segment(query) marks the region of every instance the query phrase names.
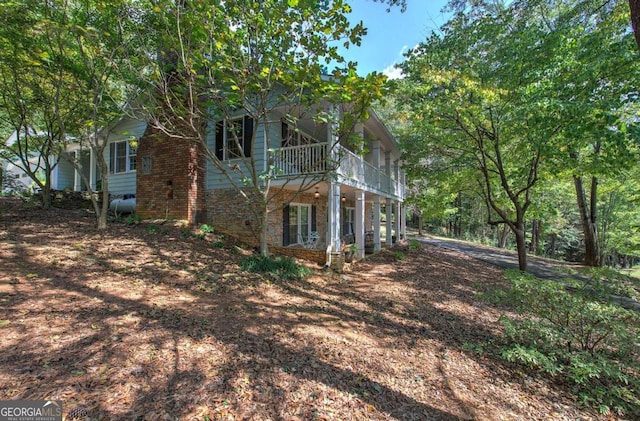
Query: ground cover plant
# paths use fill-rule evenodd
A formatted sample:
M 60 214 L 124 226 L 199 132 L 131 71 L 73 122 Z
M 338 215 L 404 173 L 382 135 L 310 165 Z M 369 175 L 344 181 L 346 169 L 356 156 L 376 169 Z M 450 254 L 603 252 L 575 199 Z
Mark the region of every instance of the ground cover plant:
M 336 274 L 310 264 L 311 275 L 286 279 L 266 273 L 242 271 L 240 262 L 253 256 L 251 250 L 225 240 L 224 248 L 213 245 L 222 240 L 183 235 L 185 228 L 166 223 L 110 224 L 108 231 L 97 232 L 93 217 L 84 210 L 37 209 L 14 199 L 0 198 L 0 399 L 62 399 L 66 412 L 75 408 L 86 409 L 90 419 L 113 420 L 370 420 L 543 419 L 564 420 L 617 419 L 583 406 L 569 384 L 554 381 L 535 370 L 502 360 L 490 352 L 481 352 L 486 343 L 496 343 L 502 334 L 501 315 L 518 316 L 507 308 L 484 301 L 473 286 L 489 290 L 505 285 L 503 270 L 455 252 L 431 246 L 418 247 L 415 242 L 383 251 L 365 261 L 352 264 L 349 272 Z M 401 261 L 395 257 L 396 251 L 405 255 Z
M 566 382 L 584 404 L 597 407 L 602 414 L 614 413 L 636 419 L 640 417 L 640 319 L 638 311 L 623 308 L 615 302 L 614 294 L 620 291 L 616 283 L 611 284 L 601 279 L 587 283 L 567 278 L 561 281 L 538 279 L 529 274 L 511 270 L 506 273 L 510 283 L 510 288 L 493 291 L 488 295 L 495 302 L 514 306 L 521 312 L 518 317 L 501 317 L 506 334 L 505 341 L 498 352 L 505 360 L 518 363 L 546 374 L 557 381 Z

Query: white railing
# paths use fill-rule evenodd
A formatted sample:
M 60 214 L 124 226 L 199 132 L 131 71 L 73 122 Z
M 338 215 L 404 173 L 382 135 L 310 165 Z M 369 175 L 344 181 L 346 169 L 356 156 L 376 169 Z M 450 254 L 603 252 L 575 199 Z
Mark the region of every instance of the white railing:
M 389 178 L 385 172 L 376 168 L 357 155 L 342 146 L 336 146 L 334 154 L 329 154 L 326 143 L 315 143 L 313 144 L 281 148 L 271 151 L 271 158 L 276 170 L 276 175 L 288 177 L 310 174 L 317 174 L 335 170 L 338 176 L 342 177 L 342 181 L 373 191 L 377 191 L 404 198 L 404 187 L 393 176 Z
M 329 167 L 327 164 L 327 155 L 326 144 L 319 143 L 314 144 L 288 147 L 277 149 L 272 152 L 272 157 L 277 175 L 290 176 L 319 173 L 326 172 Z

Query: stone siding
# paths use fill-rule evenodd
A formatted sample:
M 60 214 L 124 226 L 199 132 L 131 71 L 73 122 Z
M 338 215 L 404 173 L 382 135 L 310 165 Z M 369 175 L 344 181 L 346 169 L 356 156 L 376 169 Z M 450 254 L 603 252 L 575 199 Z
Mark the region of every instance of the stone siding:
M 252 211 L 252 202 L 245 199 L 234 189 L 208 190 L 206 197 L 206 202 L 208 213 L 208 222 L 219 232 L 231 235 L 253 246 L 259 245 L 259 222 Z M 312 194 L 301 194 L 294 198 L 294 192 L 286 190 L 277 190 L 270 200 L 270 207 L 275 210 L 269 213 L 267 232 L 267 242 L 273 246 L 283 246 L 283 210 L 281 204 L 293 200 L 293 203 L 311 204 L 316 206 L 316 231 L 320 234 L 319 247 L 323 248 L 326 243 L 327 217 L 327 197 L 321 197 L 316 200 Z
M 270 252 L 275 255 L 296 258 L 302 259 L 317 263 L 323 266 L 326 262 L 326 250 L 308 249 L 297 247 L 281 247 L 277 246 L 275 247 L 270 247 Z

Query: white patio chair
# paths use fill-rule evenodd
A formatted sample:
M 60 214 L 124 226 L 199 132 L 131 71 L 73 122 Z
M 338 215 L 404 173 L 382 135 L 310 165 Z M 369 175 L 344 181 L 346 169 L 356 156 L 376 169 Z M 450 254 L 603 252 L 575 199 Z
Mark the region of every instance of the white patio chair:
M 317 247 L 320 237 L 319 233 L 315 231 L 311 231 L 305 242 L 304 240 L 303 245 L 303 246 L 308 249 L 314 249 Z

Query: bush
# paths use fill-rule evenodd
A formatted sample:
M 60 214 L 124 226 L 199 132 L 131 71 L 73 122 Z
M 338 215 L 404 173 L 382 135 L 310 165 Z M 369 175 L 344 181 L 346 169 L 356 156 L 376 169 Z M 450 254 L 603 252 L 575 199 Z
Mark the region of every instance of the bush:
M 417 240 L 415 239 L 411 239 L 408 246 L 409 250 L 420 250 L 422 247 L 421 243 Z
M 211 226 L 207 224 L 202 224 L 200 227 L 200 232 L 204 234 L 211 234 L 214 232 L 214 228 Z
M 241 259 L 240 264 L 241 269 L 245 271 L 270 275 L 282 279 L 302 279 L 311 274 L 311 270 L 305 266 L 297 263 L 291 258 L 271 256 L 267 257 L 260 255 L 253 255 Z
M 403 252 L 399 251 L 394 251 L 393 254 L 394 259 L 398 261 L 404 260 L 406 257 L 406 256 Z
M 140 223 L 141 221 L 141 219 L 137 214 L 133 213 L 131 214 L 129 214 L 125 220 L 125 224 L 130 225 L 135 225 Z
M 501 317 L 506 339 L 498 354 L 505 360 L 523 365 L 569 383 L 583 404 L 598 408 L 604 414 L 612 410 L 619 414 L 640 415 L 640 335 L 640 316 L 637 312 L 625 309 L 614 303 L 611 297 L 611 284 L 590 282 L 584 284 L 574 280 L 556 281 L 547 281 L 513 270 L 506 273 L 512 288 L 491 293 L 490 299 L 497 304 L 513 304 L 523 317 L 517 318 Z

